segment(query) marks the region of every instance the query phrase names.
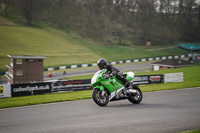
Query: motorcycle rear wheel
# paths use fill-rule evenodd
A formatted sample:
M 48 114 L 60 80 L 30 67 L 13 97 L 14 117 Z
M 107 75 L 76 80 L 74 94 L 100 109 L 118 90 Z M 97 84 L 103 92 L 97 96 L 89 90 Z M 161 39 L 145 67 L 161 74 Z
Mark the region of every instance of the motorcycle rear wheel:
M 106 91 L 103 91 L 98 88 L 94 88 L 92 94 L 93 101 L 98 105 L 101 106 L 106 106 L 109 102 L 109 96 Z
M 128 95 L 128 99 L 131 103 L 138 104 L 142 101 L 143 97 L 143 96 L 142 92 L 138 86 L 134 85 L 133 84 L 132 88 L 137 91 L 137 94 L 130 94 Z

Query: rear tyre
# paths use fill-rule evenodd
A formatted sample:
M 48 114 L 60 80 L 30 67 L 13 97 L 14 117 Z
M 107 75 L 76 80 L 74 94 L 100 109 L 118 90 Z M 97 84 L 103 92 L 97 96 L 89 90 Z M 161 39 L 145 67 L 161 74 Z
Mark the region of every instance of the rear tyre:
M 143 97 L 143 96 L 142 92 L 138 86 L 134 85 L 133 84 L 132 89 L 137 91 L 137 93 L 135 94 L 130 94 L 128 95 L 128 99 L 131 103 L 138 104 L 142 101 Z
M 98 88 L 94 88 L 92 94 L 93 101 L 98 105 L 101 106 L 106 106 L 109 102 L 109 96 L 106 91 L 103 90 L 103 91 Z

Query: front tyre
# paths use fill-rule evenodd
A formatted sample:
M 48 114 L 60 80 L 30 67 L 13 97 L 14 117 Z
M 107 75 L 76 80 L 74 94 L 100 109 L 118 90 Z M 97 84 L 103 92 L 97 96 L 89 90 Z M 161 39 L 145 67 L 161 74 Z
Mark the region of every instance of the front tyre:
M 101 106 L 106 106 L 107 105 L 109 101 L 109 97 L 106 91 L 103 90 L 103 91 L 98 88 L 94 88 L 92 94 L 93 101 L 98 105 Z
M 132 89 L 137 91 L 137 93 L 135 94 L 130 94 L 128 95 L 128 99 L 131 103 L 138 104 L 142 101 L 143 97 L 143 96 L 142 92 L 138 86 L 134 85 L 133 84 Z

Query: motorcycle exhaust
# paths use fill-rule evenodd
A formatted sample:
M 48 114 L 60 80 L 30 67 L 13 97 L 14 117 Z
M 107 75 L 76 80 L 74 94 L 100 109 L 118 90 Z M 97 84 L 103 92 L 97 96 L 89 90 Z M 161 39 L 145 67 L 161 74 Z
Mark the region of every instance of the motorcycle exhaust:
M 128 89 L 127 92 L 127 94 L 137 94 L 137 91 L 136 90 Z

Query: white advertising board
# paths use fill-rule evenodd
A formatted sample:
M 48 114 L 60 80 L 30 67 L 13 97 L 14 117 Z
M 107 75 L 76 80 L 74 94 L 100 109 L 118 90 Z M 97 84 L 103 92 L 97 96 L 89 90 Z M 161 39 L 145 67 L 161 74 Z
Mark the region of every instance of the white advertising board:
M 11 88 L 10 84 L 4 84 L 0 85 L 0 98 L 11 97 Z
M 183 72 L 178 72 L 180 73 L 172 73 L 164 74 L 164 83 L 177 82 L 183 82 L 184 80 L 183 76 Z

